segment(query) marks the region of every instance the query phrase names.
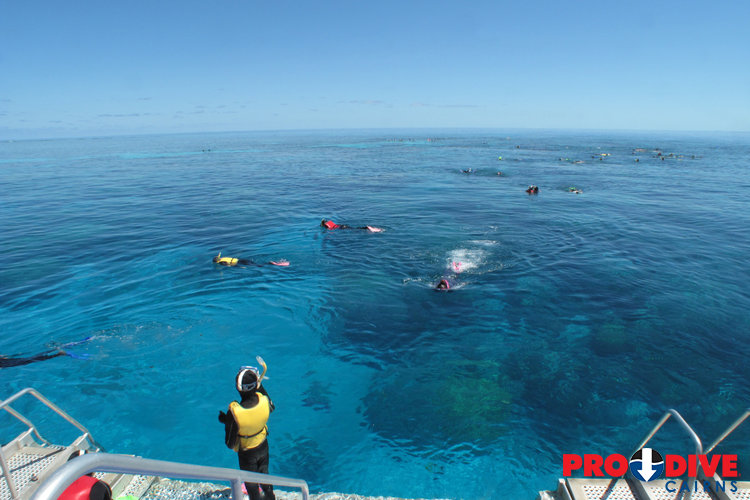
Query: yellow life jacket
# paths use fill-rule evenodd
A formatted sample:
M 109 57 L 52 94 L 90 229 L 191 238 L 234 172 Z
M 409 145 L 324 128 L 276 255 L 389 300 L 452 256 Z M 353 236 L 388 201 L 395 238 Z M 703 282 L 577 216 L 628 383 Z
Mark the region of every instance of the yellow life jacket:
M 245 408 L 235 401 L 229 405 L 229 410 L 235 418 L 239 428 L 238 434 L 239 440 L 233 450 L 240 451 L 251 449 L 261 445 L 266 438 L 268 431 L 266 426 L 270 413 L 269 398 L 261 393 L 257 393 L 259 400 L 258 404 L 251 408 Z
M 238 262 L 239 258 L 225 257 L 220 257 L 216 262 L 217 264 L 229 266 L 236 266 Z

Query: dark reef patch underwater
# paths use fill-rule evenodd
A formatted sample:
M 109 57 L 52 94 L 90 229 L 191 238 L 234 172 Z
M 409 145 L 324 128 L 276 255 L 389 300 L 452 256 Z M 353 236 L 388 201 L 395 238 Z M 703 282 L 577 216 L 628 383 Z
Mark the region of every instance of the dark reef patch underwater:
M 677 408 L 708 443 L 749 405 L 750 306 L 750 136 L 743 134 L 575 133 L 542 131 L 409 131 L 213 134 L 0 142 L 0 330 L 0 355 L 26 356 L 91 336 L 70 350 L 78 355 L 1 369 L 3 396 L 32 385 L 80 419 L 111 452 L 236 468 L 236 456 L 225 448 L 216 415 L 236 396 L 232 382 L 237 369 L 261 354 L 269 364 L 267 387 L 277 407 L 270 420 L 271 473 L 305 478 L 314 490 L 406 497 L 533 498 L 538 490 L 552 488 L 562 472 L 562 453 L 629 453 L 667 408 Z M 288 258 L 290 267 L 216 266 L 210 260 L 218 253 L 261 262 Z M 689 449 L 679 430 L 668 429 L 654 446 L 678 454 Z M 740 468 L 749 459 L 745 428 L 722 451 L 740 454 Z M 322 229 L 321 218 L 356 227 L 372 224 L 384 232 Z M 64 433 L 65 425 L 44 416 L 43 430 Z M 433 290 L 441 278 L 452 283 L 449 292 Z M 529 185 L 539 186 L 538 195 L 526 194 Z

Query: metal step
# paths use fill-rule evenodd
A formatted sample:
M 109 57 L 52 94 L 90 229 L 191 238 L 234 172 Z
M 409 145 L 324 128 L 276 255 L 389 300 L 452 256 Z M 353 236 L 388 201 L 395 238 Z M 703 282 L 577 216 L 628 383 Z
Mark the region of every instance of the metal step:
M 149 476 L 126 474 L 105 473 L 97 472 L 93 474 L 93 476 L 109 485 L 112 491 L 112 495 L 113 499 L 123 496 L 131 495 L 140 498 L 146 492 L 153 482 L 159 479 L 154 476 Z
M 576 479 L 570 478 L 566 480 L 566 485 L 572 499 L 573 500 L 640 500 L 626 479 Z
M 654 480 L 647 482 L 633 481 L 640 493 L 641 498 L 648 500 L 677 500 L 687 498 L 686 491 L 680 492 L 680 488 L 684 485 L 682 480 Z M 690 498 L 694 500 L 714 500 L 716 498 L 699 486 L 697 490 L 691 493 Z M 668 491 L 666 487 L 668 482 L 671 482 L 670 487 L 672 491 Z
M 29 497 L 33 491 L 58 465 L 67 462 L 67 456 L 64 452 L 67 448 L 58 446 L 46 447 L 26 446 L 12 453 L 7 459 L 11 475 L 19 494 L 22 499 Z M 11 500 L 11 493 L 7 483 L 3 480 L 0 484 L 0 500 Z
M 75 447 L 49 446 L 24 446 L 7 456 L 9 467 L 21 500 L 29 498 L 33 493 L 37 486 L 43 482 L 58 468 L 67 462 L 71 454 L 75 451 Z M 105 473 L 95 473 L 94 476 L 110 485 L 114 498 L 126 495 L 131 495 L 140 498 L 154 481 L 156 477 L 138 475 Z M 11 500 L 11 493 L 6 481 L 0 479 L 0 500 Z
M 543 500 L 688 500 L 687 491 L 679 491 L 683 484 L 683 480 L 656 480 L 644 483 L 640 481 L 621 479 L 570 478 L 559 480 L 557 490 L 540 492 L 538 499 Z M 750 482 L 735 481 L 737 491 L 731 491 L 732 487 L 730 482 L 726 482 L 725 491 L 707 491 L 699 481 L 689 497 L 692 500 L 750 500 Z M 667 482 L 671 483 L 667 491 Z
M 19 496 L 18 500 L 25 500 L 31 496 L 39 484 L 43 483 L 52 473 L 67 462 L 72 454 L 78 450 L 85 449 L 88 444 L 85 437 L 81 436 L 69 446 L 43 445 L 36 442 L 31 433 L 26 432 L 20 435 L 10 443 L 2 448 L 3 453 L 7 460 L 11 475 Z M 0 500 L 11 500 L 11 492 L 5 480 L 0 480 Z
M 115 484 L 110 484 L 113 494 L 113 498 L 115 499 L 121 496 L 126 496 L 130 495 L 141 498 L 151 485 L 158 478 L 155 476 L 133 475 L 122 475 Z

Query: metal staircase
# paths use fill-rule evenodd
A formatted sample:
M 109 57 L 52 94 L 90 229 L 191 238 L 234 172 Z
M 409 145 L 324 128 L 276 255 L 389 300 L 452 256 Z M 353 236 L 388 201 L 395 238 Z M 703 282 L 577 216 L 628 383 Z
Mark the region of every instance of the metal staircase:
M 236 470 L 151 460 L 138 457 L 105 453 L 103 447 L 96 442 L 86 428 L 33 388 L 26 388 L 0 403 L 0 407 L 25 425 L 26 429 L 8 443 L 0 447 L 0 467 L 2 474 L 0 481 L 0 500 L 55 500 L 70 484 L 83 475 L 91 473 L 111 486 L 113 499 L 123 496 L 142 497 L 153 483 L 162 477 L 227 482 L 231 484 L 233 500 L 243 500 L 242 482 L 270 484 L 301 489 L 303 500 L 308 500 L 308 487 L 305 481 Z M 26 417 L 11 407 L 11 403 L 27 395 L 32 396 L 80 431 L 80 435 L 70 444 L 66 446 L 51 443 L 40 434 L 36 426 Z M 91 452 L 70 461 L 71 456 L 79 450 Z
M 628 472 L 624 477 L 607 479 L 591 478 L 573 478 L 559 479 L 556 490 L 539 492 L 538 500 L 712 500 L 750 500 L 750 481 L 736 481 L 737 488 L 734 492 L 727 488 L 723 491 L 717 487 L 708 492 L 700 485 L 696 487 L 696 478 L 681 479 L 675 478 L 667 490 L 667 480 L 639 481 Z M 725 430 L 705 451 L 698 435 L 676 410 L 670 409 L 662 417 L 631 454 L 647 445 L 669 419 L 673 418 L 687 435 L 695 446 L 695 455 L 708 454 L 750 417 L 750 409 Z M 712 477 L 706 477 L 704 472 L 699 468 L 697 481 L 710 480 L 713 484 L 724 481 L 717 473 Z

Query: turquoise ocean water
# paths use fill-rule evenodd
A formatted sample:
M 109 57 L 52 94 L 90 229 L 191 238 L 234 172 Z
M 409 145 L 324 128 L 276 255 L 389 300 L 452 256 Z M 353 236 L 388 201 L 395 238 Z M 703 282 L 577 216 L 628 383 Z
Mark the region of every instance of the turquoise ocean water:
M 32 385 L 83 422 L 110 452 L 236 468 L 236 455 L 226 449 L 217 415 L 236 395 L 232 382 L 238 368 L 262 355 L 269 364 L 267 387 L 277 407 L 270 420 L 271 473 L 306 478 L 313 490 L 410 497 L 531 498 L 562 474 L 562 453 L 629 453 L 665 409 L 677 407 L 709 442 L 750 403 L 747 360 L 750 355 L 750 139 L 749 135 L 625 133 L 377 131 L 365 132 L 207 134 L 0 142 L 0 354 L 21 357 L 91 336 L 70 351 L 89 359 L 60 358 L 0 370 L 0 398 Z M 260 261 L 288 258 L 291 267 L 217 268 L 210 259 L 218 253 Z M 345 224 L 381 226 L 384 233 L 321 230 L 323 217 Z M 668 452 L 687 452 L 690 446 L 669 428 L 660 445 Z M 43 432 L 68 436 L 67 427 L 40 410 Z M 449 293 L 434 292 L 431 287 L 444 275 L 455 285 Z M 535 197 L 523 192 L 530 183 L 541 189 Z M 746 452 L 733 440 L 725 452 Z M 454 276 L 450 263 L 460 261 L 462 272 Z M 16 435 L 4 419 L 5 439 Z

